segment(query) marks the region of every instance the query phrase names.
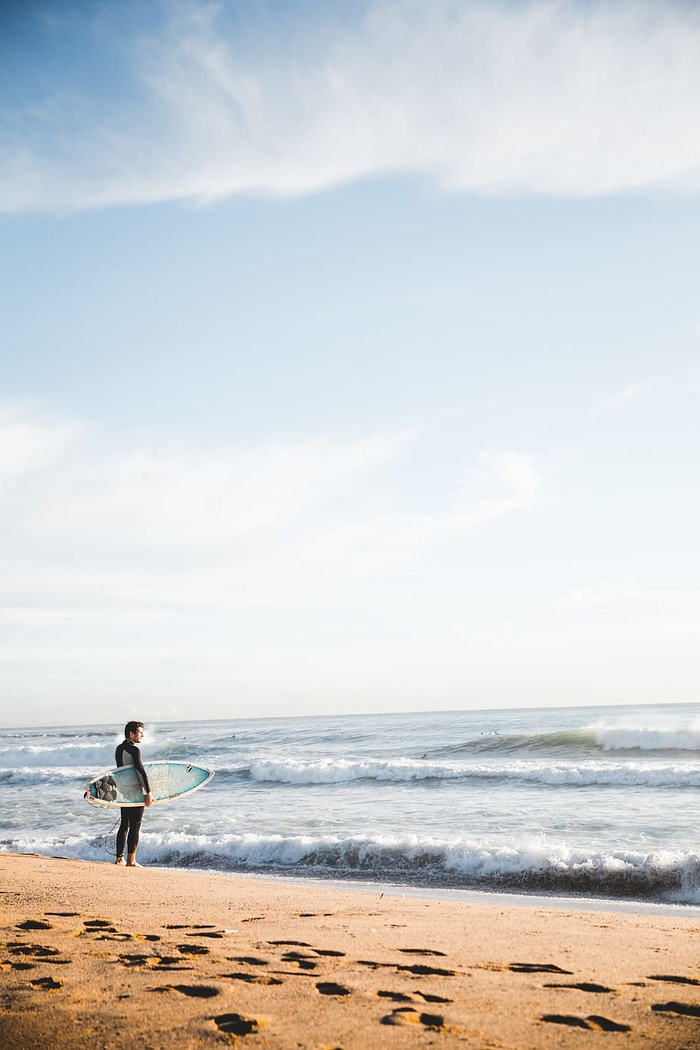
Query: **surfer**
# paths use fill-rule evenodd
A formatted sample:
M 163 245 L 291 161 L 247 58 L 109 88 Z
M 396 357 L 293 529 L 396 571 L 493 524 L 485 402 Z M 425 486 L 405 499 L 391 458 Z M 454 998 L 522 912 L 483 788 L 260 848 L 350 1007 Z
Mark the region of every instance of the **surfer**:
M 145 794 L 144 806 L 128 807 L 121 807 L 121 819 L 116 840 L 116 864 L 125 865 L 124 848 L 126 843 L 127 849 L 126 866 L 136 866 L 136 853 L 138 845 L 141 824 L 145 807 L 150 807 L 153 801 L 147 774 L 142 762 L 139 744 L 144 736 L 144 722 L 131 721 L 126 724 L 124 732 L 125 740 L 116 747 L 116 766 L 133 765 Z

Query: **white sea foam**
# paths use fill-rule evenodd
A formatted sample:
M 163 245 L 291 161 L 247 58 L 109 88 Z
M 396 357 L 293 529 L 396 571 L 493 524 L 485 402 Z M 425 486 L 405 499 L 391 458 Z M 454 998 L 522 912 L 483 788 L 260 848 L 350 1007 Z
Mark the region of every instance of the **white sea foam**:
M 348 875 L 489 888 L 501 887 L 562 892 L 592 892 L 604 896 L 654 896 L 689 903 L 700 900 L 700 855 L 667 850 L 648 853 L 637 851 L 586 852 L 543 836 L 501 844 L 471 839 L 443 839 L 413 836 L 254 835 L 226 835 L 216 839 L 206 834 L 188 835 L 181 832 L 158 833 L 142 832 L 142 852 L 151 864 L 227 870 L 251 870 L 323 875 Z M 71 835 L 61 839 L 47 835 L 18 837 L 0 848 L 92 859 L 105 859 L 103 837 Z
M 690 751 L 700 750 L 700 727 L 676 727 L 662 728 L 631 726 L 602 726 L 596 729 L 596 740 L 604 750 L 622 750 L 667 751 L 673 750 Z
M 249 769 L 251 779 L 261 782 L 303 785 L 339 784 L 363 780 L 406 783 L 430 780 L 440 781 L 463 780 L 515 780 L 552 785 L 594 786 L 700 787 L 700 766 L 681 763 L 657 765 L 640 762 L 604 762 L 600 760 L 579 762 L 517 760 L 509 762 L 494 760 L 488 763 L 439 763 L 408 759 L 391 760 L 355 761 L 343 759 L 326 759 L 315 761 L 283 759 L 269 759 L 252 763 Z
M 252 762 L 249 768 L 251 778 L 256 781 L 295 784 L 326 784 L 341 783 L 356 780 L 391 780 L 405 782 L 414 780 L 459 778 L 465 776 L 465 766 L 452 766 L 442 763 L 427 763 L 406 758 L 394 760 L 353 760 L 332 758 L 313 761 L 306 761 L 290 759 L 269 759 Z
M 87 782 L 95 773 L 91 766 L 46 767 L 39 768 L 23 767 L 8 769 L 0 769 L 0 784 L 19 786 L 32 786 L 40 784 L 44 785 L 54 783 L 59 785 L 72 780 L 78 779 Z
M 114 749 L 115 745 L 111 742 L 99 745 L 89 741 L 82 742 L 74 740 L 61 744 L 29 744 L 22 746 L 0 747 L 0 769 L 52 767 L 62 766 L 71 767 L 97 767 L 96 772 L 114 764 Z

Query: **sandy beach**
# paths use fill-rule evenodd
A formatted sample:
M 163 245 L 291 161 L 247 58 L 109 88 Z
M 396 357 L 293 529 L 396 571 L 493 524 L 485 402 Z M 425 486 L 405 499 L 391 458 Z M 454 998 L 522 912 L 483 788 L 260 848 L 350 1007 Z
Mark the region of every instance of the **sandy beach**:
M 696 1050 L 700 1045 L 700 921 L 695 917 L 571 910 L 500 903 L 461 902 L 176 870 L 134 868 L 21 854 L 0 853 L 0 899 L 2 906 L 0 1045 L 10 1048 L 181 1048 L 233 1044 L 248 1048 L 317 1048 L 321 1050 L 427 1046 L 487 1048 L 591 1047 L 595 1045 Z

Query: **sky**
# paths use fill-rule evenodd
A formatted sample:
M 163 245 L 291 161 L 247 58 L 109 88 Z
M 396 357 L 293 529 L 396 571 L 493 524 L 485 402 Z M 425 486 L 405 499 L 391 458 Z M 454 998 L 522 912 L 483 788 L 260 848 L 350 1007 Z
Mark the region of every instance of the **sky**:
M 700 418 L 700 7 L 684 0 L 359 0 L 25 1 L 0 5 L 0 721 L 5 726 L 531 706 L 700 701 L 698 422 Z

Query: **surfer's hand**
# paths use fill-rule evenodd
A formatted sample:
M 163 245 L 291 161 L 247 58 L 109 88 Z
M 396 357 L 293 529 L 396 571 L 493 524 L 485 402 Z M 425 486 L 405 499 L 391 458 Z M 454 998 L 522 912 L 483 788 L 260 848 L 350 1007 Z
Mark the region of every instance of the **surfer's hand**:
M 153 796 L 151 792 L 146 793 L 145 801 L 145 805 L 146 807 L 150 807 L 153 803 Z

